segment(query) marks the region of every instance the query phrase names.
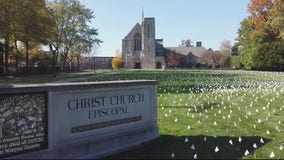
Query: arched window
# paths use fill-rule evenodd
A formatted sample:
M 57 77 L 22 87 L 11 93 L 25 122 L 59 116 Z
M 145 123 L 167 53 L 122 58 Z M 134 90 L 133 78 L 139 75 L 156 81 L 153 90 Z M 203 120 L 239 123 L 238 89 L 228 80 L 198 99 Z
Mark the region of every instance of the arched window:
M 141 36 L 138 34 L 136 34 L 134 40 L 134 50 L 136 51 L 140 51 L 142 47 L 141 46 Z

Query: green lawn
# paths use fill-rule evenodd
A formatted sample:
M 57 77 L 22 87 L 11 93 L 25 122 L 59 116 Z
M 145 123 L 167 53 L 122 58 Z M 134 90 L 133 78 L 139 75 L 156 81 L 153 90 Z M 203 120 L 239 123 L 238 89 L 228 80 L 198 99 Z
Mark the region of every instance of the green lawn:
M 131 71 L 90 79 L 90 81 L 113 80 L 146 79 L 154 79 L 158 80 L 158 120 L 159 130 L 161 137 L 141 148 L 110 157 L 111 158 L 125 158 L 129 159 L 138 158 L 148 159 L 159 158 L 165 159 L 176 158 L 208 158 L 253 159 L 257 158 L 266 159 L 284 159 L 284 85 L 284 74 L 275 72 L 224 71 L 196 70 L 167 70 L 165 71 Z
M 42 83 L 46 83 L 60 81 L 64 81 L 64 80 L 80 78 L 86 77 L 97 76 L 103 74 L 114 73 L 114 71 L 110 70 L 87 70 L 89 71 L 73 72 L 69 72 L 63 73 L 65 72 L 60 73 L 56 73 L 56 76 L 54 77 L 53 73 L 45 74 L 22 74 L 11 76 L 0 76 L 0 86 L 3 85 L 16 85 L 27 84 Z
M 127 71 L 104 73 L 89 79 L 89 81 L 135 80 L 136 79 L 153 79 L 158 81 L 158 95 L 157 99 L 158 119 L 160 138 L 147 143 L 142 147 L 108 157 L 106 159 L 112 158 L 123 159 L 169 159 L 176 158 L 191 159 L 195 158 L 216 159 L 224 158 L 229 159 L 284 159 L 284 73 L 272 72 L 236 71 L 206 70 L 155 70 L 149 71 L 137 70 L 135 71 Z M 2 81 L 2 84 L 10 84 L 39 83 L 72 78 L 76 78 L 84 76 L 88 77 L 93 75 L 93 73 L 82 75 L 78 74 L 72 75 L 66 75 L 56 78 L 39 77 L 37 80 L 32 77 L 19 79 L 11 78 L 14 81 Z

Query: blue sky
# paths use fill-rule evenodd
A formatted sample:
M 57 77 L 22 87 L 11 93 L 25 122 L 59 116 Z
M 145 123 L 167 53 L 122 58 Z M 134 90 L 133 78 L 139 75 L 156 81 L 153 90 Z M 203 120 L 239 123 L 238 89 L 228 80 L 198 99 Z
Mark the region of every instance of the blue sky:
M 165 47 L 173 47 L 178 46 L 183 39 L 191 39 L 194 43 L 197 41 L 201 41 L 204 47 L 218 50 L 222 41 L 227 40 L 231 41 L 232 46 L 234 44 L 241 21 L 248 16 L 247 7 L 249 0 L 79 0 L 84 6 L 93 10 L 95 17 L 92 21 L 91 26 L 99 29 L 99 38 L 104 41 L 99 48 L 94 51 L 96 56 L 115 56 L 116 50 L 121 48 L 122 39 L 126 36 L 136 23 L 141 23 L 142 19 L 142 8 L 144 11 L 144 17 L 154 17 L 156 24 L 156 39 L 163 38 Z

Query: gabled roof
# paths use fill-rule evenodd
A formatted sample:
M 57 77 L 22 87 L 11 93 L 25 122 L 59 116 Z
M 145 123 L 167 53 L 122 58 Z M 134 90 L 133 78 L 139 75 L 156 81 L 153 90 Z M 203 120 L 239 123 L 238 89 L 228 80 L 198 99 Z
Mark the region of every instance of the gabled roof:
M 138 22 L 131 30 L 125 38 L 126 39 L 131 38 L 135 37 L 134 36 L 137 32 L 141 33 L 141 26 Z
M 191 53 L 192 54 L 197 57 L 200 57 L 202 54 L 203 53 L 208 50 L 204 47 L 165 47 L 168 49 L 176 52 L 177 53 L 181 54 L 186 56 L 187 55 Z

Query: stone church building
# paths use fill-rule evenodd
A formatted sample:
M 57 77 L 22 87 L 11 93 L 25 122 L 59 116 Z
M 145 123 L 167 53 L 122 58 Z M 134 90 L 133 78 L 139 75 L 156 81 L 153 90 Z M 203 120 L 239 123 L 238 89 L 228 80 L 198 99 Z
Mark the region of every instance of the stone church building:
M 133 69 L 158 69 L 163 67 L 167 65 L 166 58 L 168 53 L 172 51 L 182 55 L 182 60 L 184 64 L 183 68 L 184 67 L 190 68 L 194 68 L 198 66 L 198 59 L 207 49 L 202 46 L 201 42 L 197 42 L 195 47 L 163 47 L 163 39 L 156 39 L 155 34 L 155 19 L 151 17 L 150 18 L 142 17 L 142 24 L 137 23 L 128 34 L 122 41 L 122 56 L 124 64 L 124 68 Z

